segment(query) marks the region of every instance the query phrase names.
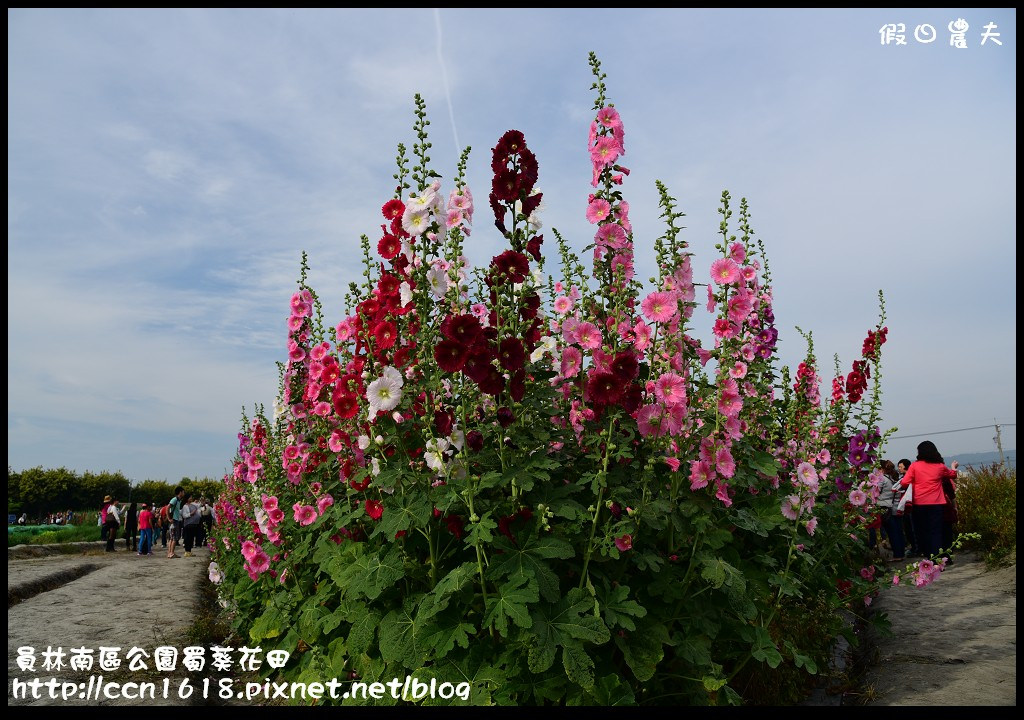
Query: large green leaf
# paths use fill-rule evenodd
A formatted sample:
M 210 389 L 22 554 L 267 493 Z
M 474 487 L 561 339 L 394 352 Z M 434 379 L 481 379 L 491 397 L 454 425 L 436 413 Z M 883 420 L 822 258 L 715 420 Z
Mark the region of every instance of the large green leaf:
M 642 618 L 647 614 L 647 610 L 634 600 L 629 599 L 630 587 L 622 585 L 617 585 L 605 591 L 599 598 L 601 610 L 606 624 L 608 628 L 620 627 L 633 632 L 636 628 L 633 618 Z
M 427 623 L 416 618 L 416 607 L 421 596 L 407 598 L 401 610 L 392 610 L 381 622 L 379 632 L 381 657 L 387 662 L 397 662 L 408 668 L 412 669 L 422 665 L 429 649 Z
M 563 666 L 569 679 L 587 690 L 593 686 L 593 661 L 582 647 L 584 642 L 602 644 L 610 640 L 610 634 L 602 619 L 593 615 L 594 599 L 587 591 L 574 588 L 556 604 L 538 607 L 533 614 L 533 623 L 529 630 L 537 640 L 528 653 L 528 666 L 532 672 L 542 672 L 552 665 L 558 648 L 562 649 Z
M 509 619 L 520 627 L 529 628 L 532 622 L 527 604 L 536 602 L 539 597 L 536 584 L 530 578 L 519 576 L 498 587 L 497 594 L 487 596 L 487 611 L 484 620 L 484 627 L 493 627 L 504 637 L 508 637 L 508 625 Z
M 535 578 L 541 594 L 548 602 L 556 602 L 561 595 L 558 577 L 545 560 L 553 558 L 564 559 L 572 557 L 574 553 L 572 546 L 567 542 L 551 536 L 543 536 L 525 538 L 522 546 L 515 545 L 504 538 L 499 538 L 493 545 L 503 553 L 492 558 L 489 574 L 496 578 L 508 577 L 513 578 L 520 577 Z

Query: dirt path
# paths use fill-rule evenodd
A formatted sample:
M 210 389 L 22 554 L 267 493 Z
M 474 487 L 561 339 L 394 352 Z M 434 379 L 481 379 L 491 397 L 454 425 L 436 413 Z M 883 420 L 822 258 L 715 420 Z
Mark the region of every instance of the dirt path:
M 8 705 L 140 705 L 140 699 L 120 696 L 139 693 L 125 684 L 126 693 L 113 692 L 111 683 L 154 682 L 154 699 L 145 698 L 146 704 L 181 705 L 180 681 L 190 677 L 179 659 L 177 671 L 156 671 L 153 660 L 153 648 L 164 645 L 181 649 L 190 644 L 186 636 L 198 606 L 201 584 L 209 566 L 209 550 L 196 550 L 191 558 L 167 559 L 158 543 L 153 556 L 141 556 L 126 550 L 122 541 L 114 553 L 104 553 L 102 543 L 86 543 L 76 552 L 25 558 L 34 551 L 10 548 L 8 563 Z M 70 667 L 71 649 L 83 647 L 95 651 L 93 670 L 77 672 Z M 110 670 L 99 670 L 99 647 L 120 647 L 121 667 Z M 148 668 L 129 671 L 127 654 L 132 647 L 142 648 L 150 658 L 141 658 Z M 46 649 L 64 649 L 62 668 L 44 668 Z M 18 667 L 19 648 L 32 648 L 36 659 L 34 671 Z M 31 687 L 31 680 L 47 681 L 55 677 L 54 693 L 45 686 Z M 95 679 L 103 675 L 107 690 L 97 688 Z M 170 697 L 161 697 L 166 678 Z M 28 684 L 15 689 L 15 680 Z
M 38 556 L 42 551 L 8 551 L 8 685 L 9 705 L 140 705 L 136 698 L 95 696 L 96 689 L 89 679 L 103 674 L 106 683 L 154 683 L 155 695 L 148 705 L 217 704 L 218 679 L 226 674 L 214 675 L 206 700 L 202 698 L 203 674 L 188 673 L 179 662 L 176 672 L 157 671 L 150 656 L 147 670 L 129 671 L 125 654 L 135 645 L 152 655 L 153 648 L 164 645 L 181 649 L 192 644 L 186 637 L 197 607 L 209 562 L 209 550 L 198 550 L 193 558 L 165 559 L 158 545 L 153 557 L 140 557 L 120 546 L 114 555 L 103 552 L 101 543 L 87 543 L 78 552 Z M 988 571 L 978 555 L 965 553 L 935 583 L 924 588 L 898 587 L 881 594 L 874 608 L 888 615 L 895 634 L 891 637 L 868 636 L 879 662 L 865 672 L 860 696 L 843 698 L 870 705 L 985 706 L 1016 706 L 1016 566 Z M 43 669 L 45 650 L 120 646 L 121 668 L 111 672 L 70 670 L 67 656 L 61 669 Z M 55 699 L 45 686 L 15 694 L 14 681 L 46 680 L 57 678 Z M 37 657 L 34 671 L 19 668 L 18 650 L 30 646 Z M 179 684 L 187 679 L 194 692 L 184 699 Z
M 955 565 L 947 568 L 937 582 L 922 588 L 898 587 L 882 594 L 875 607 L 889 616 L 894 636 L 870 638 L 878 649 L 878 663 L 869 669 L 863 683 L 865 704 L 875 706 L 1016 706 L 1016 565 L 989 571 L 980 557 L 973 553 L 960 553 Z

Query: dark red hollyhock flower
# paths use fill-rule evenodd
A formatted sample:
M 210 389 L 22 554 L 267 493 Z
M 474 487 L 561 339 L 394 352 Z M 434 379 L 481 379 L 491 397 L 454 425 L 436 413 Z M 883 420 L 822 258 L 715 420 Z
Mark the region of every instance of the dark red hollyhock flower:
M 516 283 L 523 283 L 529 271 L 529 261 L 527 257 L 521 253 L 511 250 L 507 250 L 501 254 L 492 258 L 492 274 L 506 278 L 509 282 Z
M 401 244 L 400 239 L 387 232 L 378 242 L 377 249 L 381 257 L 387 260 L 391 260 L 397 256 L 401 249 Z
M 498 359 L 501 366 L 511 372 L 521 369 L 525 365 L 526 356 L 522 342 L 516 338 L 506 338 L 500 342 L 498 353 Z
M 522 187 L 522 180 L 520 175 L 516 170 L 509 168 L 501 168 L 496 172 L 492 182 L 492 190 L 491 197 L 499 201 L 508 202 L 513 202 L 519 198 Z
M 507 428 L 515 421 L 515 417 L 512 411 L 506 407 L 502 407 L 497 410 L 497 419 L 502 428 Z
M 637 377 L 639 367 L 636 359 L 632 353 L 628 352 L 621 352 L 616 355 L 611 364 L 611 372 L 623 382 L 628 382 Z
M 409 345 L 401 347 L 394 355 L 394 366 L 397 368 L 403 368 L 407 366 L 409 362 L 411 354 L 415 348 L 415 344 L 411 343 Z
M 539 169 L 536 157 L 529 149 L 524 146 L 520 152 L 519 164 L 520 174 L 522 178 L 522 184 L 527 196 L 533 188 L 537 181 Z M 541 193 L 524 198 L 523 203 L 523 214 L 529 216 L 533 211 L 540 204 Z
M 632 413 L 638 410 L 643 400 L 643 392 L 641 387 L 635 383 L 632 383 L 625 388 L 620 403 L 627 412 Z
M 488 365 L 486 374 L 482 380 L 477 382 L 481 391 L 487 394 L 494 396 L 498 395 L 505 387 L 505 379 L 501 373 L 492 365 Z
M 535 348 L 541 337 L 542 324 L 539 318 L 535 318 L 524 335 L 524 339 L 528 345 L 528 349 L 532 352 Z
M 382 214 L 386 219 L 391 220 L 400 219 L 404 212 L 404 205 L 400 199 L 392 199 L 383 205 L 382 210 Z
M 622 383 L 615 375 L 609 372 L 591 372 L 586 387 L 585 399 L 596 405 L 608 405 L 616 402 L 621 396 L 623 388 Z
M 447 315 L 441 325 L 441 334 L 449 340 L 460 342 L 468 346 L 472 344 L 483 329 L 475 316 L 467 314 Z
M 445 523 L 449 531 L 458 539 L 460 539 L 464 533 L 464 526 L 462 518 L 457 515 L 449 515 L 445 517 Z
M 518 372 L 513 373 L 509 381 L 509 393 L 514 402 L 521 402 L 525 394 L 526 387 L 525 382 L 526 375 L 525 370 L 520 369 Z
M 531 292 L 523 296 L 520 311 L 520 315 L 523 320 L 531 320 L 536 317 L 542 300 L 536 292 Z
M 485 379 L 490 369 L 492 369 L 491 362 L 493 356 L 489 347 L 485 344 L 478 343 L 472 347 L 463 367 L 463 371 L 465 375 L 478 384 Z
M 466 442 L 469 448 L 477 452 L 483 449 L 484 439 L 482 433 L 476 430 L 473 430 L 466 434 Z
M 511 523 L 515 516 L 504 516 L 498 519 L 498 531 L 515 544 L 515 539 L 511 531 Z
M 507 229 L 504 220 L 507 210 L 493 194 L 489 194 L 489 203 L 495 217 L 495 226 L 503 235 L 507 233 Z
M 332 397 L 332 403 L 335 411 L 339 418 L 344 419 L 348 419 L 353 417 L 359 412 L 359 403 L 357 395 L 348 392 L 339 387 L 334 390 Z
M 364 505 L 366 513 L 375 521 L 381 518 L 383 511 L 382 505 L 379 501 L 367 499 Z
M 434 424 L 435 430 L 439 436 L 446 437 L 452 434 L 454 419 L 452 413 L 438 409 L 434 414 Z
M 492 151 L 492 156 L 496 159 L 502 156 L 506 156 L 519 153 L 526 147 L 525 138 L 522 132 L 514 129 L 510 129 L 503 134 Z
M 464 369 L 467 359 L 470 355 L 468 346 L 459 342 L 451 340 L 443 340 L 434 347 L 434 356 L 439 367 L 446 372 L 450 373 L 454 373 Z
M 383 350 L 388 349 L 394 346 L 397 339 L 397 328 L 395 324 L 389 321 L 379 322 L 374 328 L 373 331 L 377 350 Z
M 543 235 L 536 235 L 527 242 L 526 249 L 536 261 L 541 261 L 541 254 L 540 249 L 543 242 Z M 541 193 L 530 197 L 540 197 Z

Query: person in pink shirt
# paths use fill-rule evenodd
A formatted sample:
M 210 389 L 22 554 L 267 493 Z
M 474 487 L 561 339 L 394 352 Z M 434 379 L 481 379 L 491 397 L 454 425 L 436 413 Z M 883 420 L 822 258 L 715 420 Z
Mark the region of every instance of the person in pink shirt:
M 944 460 L 932 441 L 925 441 L 918 445 L 917 461 L 911 464 L 902 480 L 902 485 L 912 488 L 913 516 L 914 529 L 919 551 L 923 557 L 930 558 L 941 551 L 943 513 L 946 502 L 943 486 L 943 479 L 954 480 L 957 476 L 958 461 L 953 461 L 952 468 L 946 467 Z
M 140 534 L 140 538 L 138 548 L 138 555 L 153 555 L 152 548 L 153 538 L 154 515 L 151 511 L 148 503 L 143 503 L 141 511 L 138 516 L 138 525 Z

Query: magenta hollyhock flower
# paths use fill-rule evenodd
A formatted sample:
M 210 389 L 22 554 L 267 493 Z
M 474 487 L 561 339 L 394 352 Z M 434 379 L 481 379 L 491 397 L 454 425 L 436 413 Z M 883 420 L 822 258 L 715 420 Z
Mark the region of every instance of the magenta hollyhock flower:
M 615 538 L 614 541 L 616 546 L 621 553 L 629 550 L 632 548 L 632 536 L 629 534 L 624 534 Z
M 641 308 L 644 315 L 650 322 L 666 322 L 672 319 L 678 313 L 677 295 L 673 292 L 658 291 L 650 293 L 642 302 Z
M 892 581 L 892 583 L 894 586 L 899 584 L 900 582 L 900 578 L 899 574 L 894 574 Z
M 278 525 L 283 521 L 285 517 L 284 511 L 280 507 L 275 507 L 267 512 L 267 517 L 271 525 Z
M 268 496 L 264 494 L 262 497 L 262 506 L 265 511 L 269 512 L 274 509 L 278 508 L 278 498 L 275 496 Z
M 249 567 L 258 575 L 266 572 L 270 567 L 270 558 L 262 549 L 258 549 L 248 561 Z
M 259 551 L 259 547 L 251 540 L 245 540 L 241 546 L 241 555 L 248 561 Z
M 611 206 L 609 202 L 601 198 L 592 198 L 587 207 L 586 216 L 587 220 L 593 224 L 597 224 L 607 219 L 611 211 Z
M 312 506 L 303 505 L 299 503 L 295 503 L 293 506 L 293 514 L 294 520 L 303 526 L 307 526 L 316 520 L 317 516 L 316 510 Z
M 738 266 L 732 259 L 726 258 L 720 258 L 712 263 L 711 270 L 711 276 L 713 281 L 719 285 L 728 285 L 736 283 L 740 278 L 740 271 Z

